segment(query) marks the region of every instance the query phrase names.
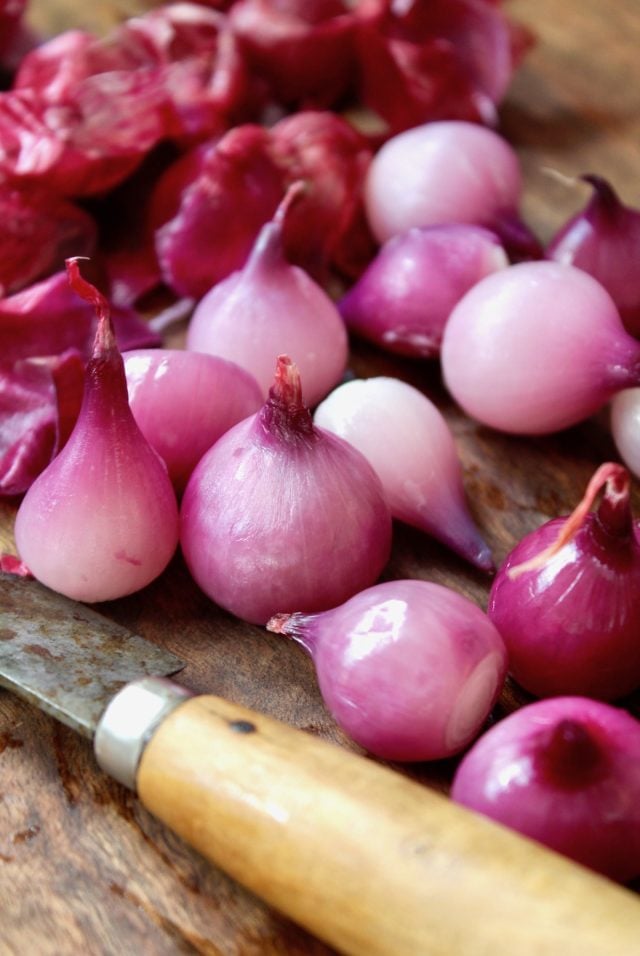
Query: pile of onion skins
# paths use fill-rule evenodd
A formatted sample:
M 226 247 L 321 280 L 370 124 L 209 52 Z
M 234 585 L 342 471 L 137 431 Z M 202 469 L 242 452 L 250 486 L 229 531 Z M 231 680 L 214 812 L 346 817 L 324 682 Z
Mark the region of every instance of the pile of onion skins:
M 324 700 L 338 722 L 354 741 L 382 758 L 407 762 L 457 755 L 479 735 L 510 671 L 523 687 L 546 700 L 522 708 L 480 737 L 458 766 L 451 796 L 618 880 L 630 880 L 640 871 L 639 723 L 610 704 L 640 684 L 635 637 L 637 533 L 630 516 L 628 473 L 617 464 L 603 465 L 573 516 L 552 522 L 519 545 L 495 578 L 487 615 L 459 594 L 427 581 L 377 581 L 389 557 L 392 516 L 432 534 L 482 569 L 491 569 L 491 556 L 467 509 L 455 447 L 443 419 L 422 393 L 392 378 L 338 384 L 348 363 L 345 328 L 396 354 L 440 359 L 445 382 L 456 401 L 476 420 L 508 432 L 543 435 L 582 421 L 614 396 L 614 436 L 631 468 L 636 447 L 628 387 L 640 384 L 639 289 L 621 263 L 637 258 L 638 213 L 621 205 L 608 183 L 592 175 L 593 202 L 543 250 L 518 216 L 521 182 L 515 154 L 498 135 L 470 120 L 489 120 L 514 61 L 505 59 L 501 79 L 479 92 L 478 71 L 466 70 L 470 86 L 444 117 L 405 97 L 404 112 L 393 112 L 367 58 L 373 43 L 395 82 L 390 7 L 372 2 L 357 25 L 339 5 L 326 11 L 328 60 L 352 32 L 360 53 L 361 96 L 388 121 L 387 135 L 372 143 L 328 111 L 298 112 L 268 128 L 247 122 L 266 93 L 286 103 L 292 80 L 277 71 L 277 43 L 266 54 L 252 35 L 250 0 L 237 0 L 230 15 L 175 5 L 130 22 L 105 46 L 88 35 L 63 36 L 26 59 L 0 106 L 0 135 L 6 139 L 3 202 L 12 222 L 33 219 L 47 256 L 4 256 L 0 307 L 11 425 L 2 437 L 2 491 L 25 494 L 15 523 L 22 570 L 80 601 L 106 601 L 145 586 L 166 568 L 179 542 L 195 580 L 221 608 L 297 640 L 313 658 Z M 128 179 L 146 152 L 165 139 L 190 147 L 155 179 L 136 252 L 100 249 L 114 311 L 68 261 L 71 286 L 89 306 L 79 308 L 55 266 L 69 246 L 78 255 L 96 250 L 97 226 L 80 201 Z M 117 143 L 107 132 L 90 152 L 82 145 L 89 130 L 72 124 L 112 99 L 104 82 L 128 45 L 144 39 L 157 62 L 144 81 L 131 70 L 111 120 L 138 106 L 136 136 Z M 200 300 L 189 328 L 188 351 L 164 350 L 135 312 L 137 299 L 161 281 L 178 295 Z M 154 48 L 167 25 L 179 35 L 189 20 L 199 35 L 190 61 Z M 41 127 L 39 169 L 6 123 L 18 109 Z M 77 107 L 64 150 L 43 121 L 49 105 Z M 497 11 L 487 4 L 483 50 L 494 50 L 506 34 Z M 331 269 L 350 279 L 350 289 L 336 307 L 321 287 Z M 460 1 L 437 29 L 468 31 L 469 5 Z M 77 75 L 65 78 L 54 65 L 81 51 Z M 305 102 L 326 108 L 310 70 Z M 233 222 L 224 212 L 244 193 L 252 201 Z M 222 209 L 214 229 L 207 229 L 207 195 Z M 402 27 L 416 44 L 423 29 L 408 14 Z M 432 474 L 422 456 L 427 446 L 438 451 Z M 532 368 L 529 355 L 543 347 L 548 360 Z M 225 80 L 213 87 L 201 82 L 209 69 Z M 263 85 L 252 86 L 240 48 Z M 602 485 L 606 488 L 597 512 L 588 510 Z M 316 52 L 323 31 L 308 26 Z M 469 157 L 479 180 L 464 179 Z M 73 328 L 61 318 L 70 308 L 77 313 Z

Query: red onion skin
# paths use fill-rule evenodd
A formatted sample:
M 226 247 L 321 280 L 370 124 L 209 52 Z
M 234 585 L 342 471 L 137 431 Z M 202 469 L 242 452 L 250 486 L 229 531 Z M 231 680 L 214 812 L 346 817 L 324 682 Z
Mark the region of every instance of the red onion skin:
M 487 613 L 502 635 L 508 648 L 511 674 L 524 688 L 536 696 L 575 694 L 607 700 L 617 700 L 640 686 L 640 523 L 634 522 L 629 534 L 613 535 L 603 525 L 597 514 L 589 513 L 573 539 L 539 569 L 525 571 L 513 581 L 508 578 L 509 569 L 532 558 L 555 541 L 567 518 L 554 519 L 524 538 L 511 552 L 497 574 L 490 593 Z
M 527 705 L 509 716 L 487 731 L 463 758 L 453 779 L 451 798 L 617 881 L 626 882 L 640 874 L 640 724 L 626 711 L 583 697 L 557 697 Z
M 567 222 L 552 239 L 546 250 L 547 257 L 564 264 L 569 264 L 584 270 L 595 278 L 606 288 L 616 305 L 627 332 L 640 337 L 640 282 L 637 278 L 636 267 L 640 251 L 640 211 L 623 205 L 609 184 L 599 176 L 582 176 L 594 189 L 592 199 L 583 210 Z
M 332 607 L 376 580 L 390 556 L 391 516 L 378 479 L 362 455 L 342 440 L 313 426 L 309 413 L 296 398 L 284 403 L 271 397 L 258 414 L 233 427 L 205 455 L 192 474 L 183 497 L 181 512 L 181 543 L 186 562 L 197 583 L 214 602 L 249 623 L 264 624 L 276 611 L 302 606 L 314 612 Z
M 377 756 L 390 760 L 417 761 L 440 759 L 458 752 L 476 736 L 501 691 L 506 671 L 506 652 L 499 634 L 479 608 L 454 591 L 430 582 L 411 580 L 391 581 L 373 586 L 323 614 L 276 615 L 268 629 L 294 637 L 313 657 L 322 697 L 338 723 L 352 739 Z
M 189 351 L 166 349 L 142 349 L 124 353 L 124 358 L 131 411 L 145 438 L 165 462 L 176 493 L 181 493 L 200 458 L 229 428 L 255 412 L 262 405 L 262 395 L 255 378 L 234 363 L 218 357 Z
M 229 13 L 231 27 L 248 62 L 260 76 L 266 79 L 270 90 L 278 101 L 290 105 L 301 104 L 323 108 L 332 107 L 350 86 L 356 69 L 354 47 L 355 16 L 342 0 L 291 2 L 284 4 L 279 0 L 236 0 Z

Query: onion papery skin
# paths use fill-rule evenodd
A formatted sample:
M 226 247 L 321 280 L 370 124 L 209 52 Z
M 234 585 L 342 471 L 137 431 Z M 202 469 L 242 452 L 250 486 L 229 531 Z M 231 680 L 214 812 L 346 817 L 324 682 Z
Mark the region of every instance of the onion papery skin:
M 397 761 L 427 761 L 451 756 L 464 748 L 480 731 L 503 686 L 506 669 L 506 652 L 500 635 L 482 611 L 467 599 L 442 585 L 416 580 L 395 580 L 372 586 L 340 606 L 321 614 L 278 615 L 269 624 L 269 629 L 293 637 L 312 655 L 323 699 L 337 722 L 351 738 L 376 756 Z
M 626 389 L 614 396 L 611 405 L 611 429 L 616 447 L 621 457 L 629 468 L 636 476 L 640 478 L 640 388 Z
M 123 354 L 131 410 L 144 436 L 164 461 L 175 490 L 181 493 L 200 458 L 229 428 L 258 410 L 262 403 L 262 394 L 254 378 L 234 363 L 215 356 L 175 349 L 140 349 Z
M 287 262 L 282 253 L 281 225 L 274 221 L 264 226 L 245 266 L 212 288 L 196 307 L 187 332 L 187 348 L 220 356 L 236 363 L 254 376 L 266 397 L 273 378 L 273 371 L 277 356 L 283 353 L 291 355 L 300 371 L 305 404 L 314 405 L 342 379 L 347 362 L 348 340 L 346 329 L 336 307 L 321 287 L 300 268 Z
M 508 576 L 509 570 L 537 555 L 556 540 L 566 518 L 553 519 L 525 537 L 510 553 L 496 576 L 490 593 L 487 613 L 502 635 L 509 651 L 510 671 L 520 685 L 537 697 L 571 694 L 583 695 L 605 700 L 617 700 L 640 686 L 640 643 L 638 636 L 640 625 L 640 525 L 635 521 L 631 538 L 618 538 L 606 533 L 595 513 L 589 513 L 574 537 L 539 569 L 526 570 L 512 581 Z
M 475 525 L 466 501 L 462 477 L 462 469 L 452 434 L 443 416 L 428 398 L 412 386 L 391 377 L 375 377 L 364 380 L 353 380 L 345 383 L 331 393 L 317 408 L 314 415 L 315 423 L 346 440 L 364 455 L 378 474 L 394 517 L 429 533 L 483 570 L 494 570 L 491 553 Z
M 188 482 L 181 506 L 181 543 L 186 562 L 197 583 L 212 600 L 236 616 L 251 623 L 263 624 L 278 611 L 302 607 L 314 612 L 332 607 L 375 581 L 389 558 L 391 538 L 391 515 L 377 476 L 362 455 L 341 439 L 314 427 L 309 414 L 297 399 L 275 402 L 271 396 L 259 413 L 233 427 L 204 455 Z
M 178 507 L 165 465 L 140 432 L 129 409 L 123 363 L 118 352 L 89 361 L 83 404 L 75 427 L 64 448 L 28 489 L 16 515 L 15 536 L 19 555 L 35 577 L 45 585 L 73 599 L 88 602 L 110 601 L 143 588 L 162 572 L 173 555 L 178 541 Z
M 625 711 L 584 697 L 557 697 L 529 704 L 500 721 L 481 737 L 459 763 L 450 794 L 454 800 L 505 825 L 613 879 L 626 883 L 640 873 L 640 723 Z
M 413 229 L 387 240 L 365 272 L 340 301 L 339 310 L 350 331 L 374 343 L 389 352 L 412 357 L 431 358 L 439 355 L 444 326 L 453 308 L 466 292 L 481 278 L 508 265 L 508 260 L 497 236 L 480 227 L 458 224 Z
M 493 229 L 506 215 L 515 213 L 521 198 L 522 180 L 518 159 L 506 140 L 491 130 L 470 122 L 451 120 L 423 124 L 396 135 L 383 145 L 370 164 L 364 186 L 365 206 L 369 223 L 378 241 L 382 242 L 411 228 L 450 223 L 478 224 Z
M 616 305 L 626 329 L 635 336 L 640 336 L 640 282 L 637 277 L 637 263 L 640 256 L 640 211 L 623 205 L 610 185 L 600 177 L 589 175 L 581 177 L 594 188 L 593 196 L 585 208 L 566 223 L 552 239 L 546 250 L 547 257 L 560 263 L 573 265 L 589 273 L 606 288 Z
M 444 381 L 454 399 L 471 417 L 498 430 L 525 435 L 552 433 L 580 422 L 602 407 L 616 392 L 640 382 L 640 344 L 625 331 L 612 299 L 599 283 L 581 270 L 546 261 L 516 264 L 482 279 L 457 304 L 446 323 L 441 353 Z

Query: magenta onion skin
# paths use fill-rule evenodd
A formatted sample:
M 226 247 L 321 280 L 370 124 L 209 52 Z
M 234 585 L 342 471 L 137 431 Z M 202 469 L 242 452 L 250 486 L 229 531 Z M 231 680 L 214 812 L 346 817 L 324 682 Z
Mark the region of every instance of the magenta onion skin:
M 615 880 L 626 883 L 640 873 L 640 723 L 625 711 L 585 697 L 567 696 L 532 703 L 509 715 L 479 738 L 459 764 L 450 793 L 453 799 Z
M 519 434 L 546 434 L 569 427 L 593 414 L 618 391 L 640 382 L 640 344 L 625 332 L 614 303 L 600 284 L 581 270 L 551 262 L 519 263 L 480 280 L 462 299 L 449 317 L 444 333 L 441 356 L 443 376 L 451 395 L 471 417 L 496 429 Z
M 112 327 L 106 328 L 104 315 L 97 331 L 95 353 L 87 366 L 84 397 L 78 420 L 64 448 L 30 486 L 16 514 L 15 536 L 18 553 L 33 575 L 45 585 L 73 599 L 89 602 L 110 600 L 129 594 L 147 585 L 163 571 L 177 547 L 179 526 L 177 500 L 163 462 L 145 439 L 132 416 L 128 403 L 123 361 L 116 347 Z
M 500 635 L 482 611 L 466 598 L 442 585 L 416 580 L 395 580 L 378 584 L 352 597 L 342 605 L 320 614 L 299 613 L 278 615 L 268 623 L 269 629 L 293 637 L 312 655 L 323 699 L 337 722 L 350 737 L 373 754 L 386 759 L 411 762 L 448 758 L 465 747 L 480 731 L 503 686 L 506 669 L 506 652 Z
M 485 127 L 470 122 L 445 120 L 420 125 L 394 136 L 383 145 L 371 162 L 365 182 L 365 204 L 368 220 L 377 239 L 382 242 L 411 228 L 447 223 L 465 223 L 492 226 L 506 213 L 517 209 L 522 191 L 522 179 L 518 160 L 512 148 L 501 136 Z
M 331 607 L 375 581 L 389 558 L 391 538 L 391 516 L 380 483 L 366 459 L 346 442 L 314 426 L 289 379 L 291 373 L 281 357 L 275 386 L 261 411 L 230 429 L 204 456 L 191 476 L 183 497 L 181 513 L 181 543 L 185 559 L 196 582 L 212 600 L 236 616 L 251 623 L 264 624 L 276 611 L 302 606 L 314 612 Z
M 640 282 L 637 277 L 637 262 L 640 255 L 640 210 L 623 205 L 609 183 L 599 176 L 587 175 L 581 178 L 593 187 L 593 195 L 584 209 L 568 221 L 551 240 L 546 251 L 547 257 L 563 264 L 570 264 L 582 269 L 598 280 L 607 290 L 616 304 L 624 325 L 631 334 L 638 336 L 640 332 Z
M 598 475 L 605 471 L 611 472 L 610 483 L 597 511 L 553 519 L 523 538 L 507 557 L 494 580 L 489 597 L 487 614 L 503 636 L 509 655 L 511 674 L 525 689 L 536 696 L 583 695 L 606 700 L 620 699 L 640 686 L 640 647 L 637 636 L 640 625 L 640 523 L 632 520 L 629 505 L 628 475 L 621 465 L 603 465 L 592 480 L 594 494 L 600 486 Z M 573 522 L 577 526 L 563 545 L 558 536 Z
M 196 307 L 189 325 L 186 343 L 188 349 L 214 354 L 235 362 L 254 376 L 266 397 L 273 378 L 273 370 L 278 354 L 291 354 L 300 370 L 305 404 L 314 405 L 342 378 L 346 366 L 348 343 L 346 328 L 336 307 L 321 287 L 302 269 L 287 262 L 282 251 L 282 227 L 280 221 L 275 220 L 264 226 L 244 267 L 213 287 Z
M 262 404 L 262 394 L 253 376 L 235 364 L 216 356 L 176 349 L 139 349 L 123 354 L 131 411 L 144 436 L 165 462 L 175 490 L 181 494 L 192 471 L 204 453 L 232 426 L 257 411 Z
M 442 414 L 426 396 L 411 385 L 390 377 L 375 377 L 364 380 L 352 380 L 338 387 L 317 408 L 314 415 L 315 423 L 348 441 L 367 458 L 380 479 L 393 516 L 432 535 L 483 570 L 493 570 L 493 560 L 489 549 L 473 521 L 465 497 L 461 466 L 452 434 Z
M 640 387 L 623 390 L 615 395 L 611 403 L 611 431 L 617 449 L 624 462 L 635 475 L 640 478 Z
M 388 240 L 359 279 L 338 304 L 340 313 L 351 331 L 392 353 L 427 358 L 439 355 L 444 326 L 455 304 L 481 278 L 508 265 L 507 256 L 497 236 L 482 227 L 463 224 L 449 224 L 422 228 L 415 227 Z

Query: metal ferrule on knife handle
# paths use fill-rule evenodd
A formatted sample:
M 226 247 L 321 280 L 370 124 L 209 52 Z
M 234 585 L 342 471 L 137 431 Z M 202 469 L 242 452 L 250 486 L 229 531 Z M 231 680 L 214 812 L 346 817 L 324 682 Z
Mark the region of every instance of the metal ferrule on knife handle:
M 149 718 L 136 777 L 136 788 L 143 805 L 195 848 L 277 909 L 344 953 L 356 956 L 568 956 L 637 956 L 640 937 L 640 904 L 633 894 L 465 809 L 442 796 L 374 762 L 217 697 L 172 695 L 161 681 L 157 706 L 144 704 Z M 130 767 L 137 752 L 134 748 L 122 765 Z
M 135 792 L 138 766 L 144 749 L 156 729 L 174 708 L 192 696 L 186 689 L 164 678 L 158 677 L 147 677 L 125 686 L 109 703 L 97 726 L 94 739 L 94 750 L 98 763 L 104 771 Z

